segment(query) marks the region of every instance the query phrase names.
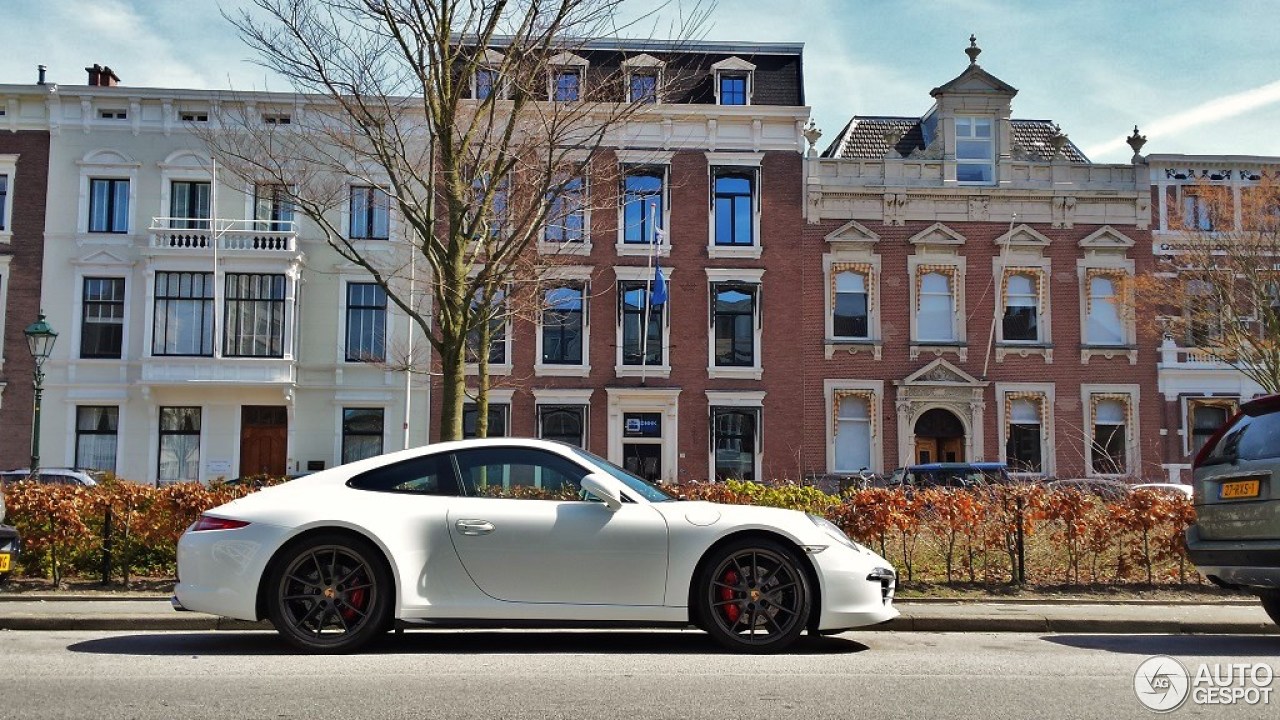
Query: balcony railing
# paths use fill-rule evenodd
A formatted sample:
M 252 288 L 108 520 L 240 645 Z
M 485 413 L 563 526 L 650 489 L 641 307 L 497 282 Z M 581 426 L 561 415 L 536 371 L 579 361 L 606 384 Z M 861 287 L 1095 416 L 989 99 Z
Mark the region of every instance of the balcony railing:
M 1161 346 L 1161 365 L 1165 367 L 1181 366 L 1185 367 L 1211 369 L 1226 368 L 1231 367 L 1211 351 L 1206 349 L 1180 346 L 1171 340 L 1165 340 Z
M 292 221 L 276 221 L 205 219 L 158 217 L 153 219 L 150 228 L 150 247 L 154 249 L 203 255 L 212 252 L 216 240 L 218 250 L 251 253 L 292 253 L 296 251 L 296 224 Z

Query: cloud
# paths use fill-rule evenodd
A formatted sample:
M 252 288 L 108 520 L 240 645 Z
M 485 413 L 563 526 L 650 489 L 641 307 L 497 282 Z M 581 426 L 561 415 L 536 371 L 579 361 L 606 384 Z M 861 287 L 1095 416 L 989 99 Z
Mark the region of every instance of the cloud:
M 1152 120 L 1142 131 L 1150 140 L 1177 136 L 1189 130 L 1235 118 L 1280 101 L 1280 80 L 1248 90 L 1212 99 L 1185 111 Z M 1092 157 L 1105 155 L 1119 150 L 1125 146 L 1125 136 L 1121 136 L 1086 149 L 1086 154 Z

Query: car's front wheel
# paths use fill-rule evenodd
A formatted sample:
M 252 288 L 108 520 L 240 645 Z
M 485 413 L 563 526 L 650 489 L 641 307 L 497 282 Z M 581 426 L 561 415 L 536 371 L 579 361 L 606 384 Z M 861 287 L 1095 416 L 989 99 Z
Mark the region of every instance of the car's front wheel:
M 325 533 L 312 536 L 288 548 L 276 563 L 268 581 L 268 609 L 271 622 L 289 643 L 302 650 L 321 653 L 343 653 L 356 651 L 386 630 L 391 613 L 392 581 L 377 548 L 365 540 L 338 533 Z
M 804 630 L 811 606 L 811 590 L 808 578 L 800 564 L 803 560 L 781 544 L 770 540 L 750 538 L 724 546 L 706 563 L 698 581 L 698 612 L 702 627 L 720 643 L 733 650 L 749 652 L 778 652 L 792 644 Z
M 1260 595 L 1261 602 L 1264 609 L 1271 619 L 1278 625 L 1280 625 L 1280 591 L 1275 591 Z

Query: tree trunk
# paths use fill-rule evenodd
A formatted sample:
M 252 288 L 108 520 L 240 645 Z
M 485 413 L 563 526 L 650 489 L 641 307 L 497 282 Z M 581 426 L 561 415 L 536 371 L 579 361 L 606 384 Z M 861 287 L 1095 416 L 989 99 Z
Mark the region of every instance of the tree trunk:
M 439 440 L 444 441 L 462 439 L 462 411 L 465 394 L 465 340 L 461 343 L 455 343 L 452 349 L 441 350 L 441 405 L 439 429 Z
M 492 341 L 492 324 L 487 320 L 480 325 L 477 358 L 477 393 L 475 402 L 476 408 L 476 421 L 475 436 L 481 438 L 488 437 L 489 429 L 489 399 L 488 392 L 490 384 L 489 368 L 490 348 Z

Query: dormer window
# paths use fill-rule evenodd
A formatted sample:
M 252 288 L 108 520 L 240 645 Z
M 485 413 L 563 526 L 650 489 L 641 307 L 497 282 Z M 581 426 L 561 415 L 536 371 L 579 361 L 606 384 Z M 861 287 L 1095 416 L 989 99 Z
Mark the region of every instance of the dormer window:
M 497 69 L 486 67 L 480 67 L 475 74 L 475 78 L 474 97 L 478 100 L 486 100 L 496 92 L 501 96 L 501 91 L 499 83 L 500 79 Z
M 978 117 L 956 116 L 955 121 L 956 149 L 955 147 L 957 182 L 972 184 L 990 184 L 994 182 L 994 145 L 992 135 L 992 119 L 988 117 Z
M 558 102 L 572 102 L 580 99 L 581 75 L 577 70 L 557 70 L 554 74 L 554 83 L 552 95 L 553 99 Z
M 627 102 L 642 104 L 650 104 L 660 102 L 659 91 L 664 63 L 654 56 L 644 53 L 625 59 L 622 64 L 626 75 Z
M 741 106 L 750 105 L 753 91 L 753 76 L 755 68 L 753 64 L 734 56 L 711 65 L 715 82 L 715 94 L 717 104 L 725 106 Z

